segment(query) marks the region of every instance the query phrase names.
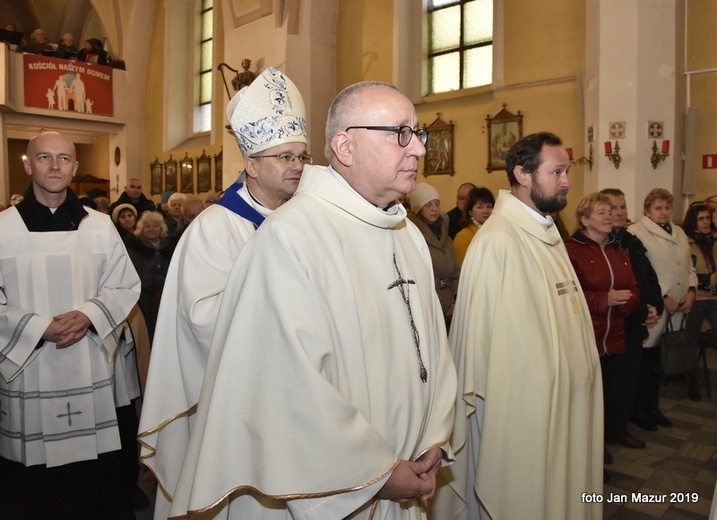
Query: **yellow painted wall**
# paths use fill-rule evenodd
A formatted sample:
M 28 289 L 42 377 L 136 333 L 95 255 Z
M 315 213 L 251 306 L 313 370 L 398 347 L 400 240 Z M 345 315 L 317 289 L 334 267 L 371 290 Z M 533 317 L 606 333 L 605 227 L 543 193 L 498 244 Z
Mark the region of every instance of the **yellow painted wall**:
M 576 75 L 584 73 L 585 67 L 585 2 L 578 2 L 571 0 L 557 0 L 538 2 L 530 0 L 504 0 L 505 36 L 505 85 L 511 85 Z
M 393 2 L 382 0 L 340 0 L 337 24 L 337 87 L 338 91 L 353 83 L 370 80 L 391 82 L 393 61 L 392 55 L 393 39 Z

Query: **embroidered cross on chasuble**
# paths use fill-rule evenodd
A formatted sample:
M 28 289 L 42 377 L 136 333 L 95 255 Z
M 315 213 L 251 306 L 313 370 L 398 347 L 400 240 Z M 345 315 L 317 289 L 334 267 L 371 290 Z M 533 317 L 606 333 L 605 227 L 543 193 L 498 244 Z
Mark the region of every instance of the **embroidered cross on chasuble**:
M 419 372 L 420 378 L 423 383 L 427 383 L 427 371 L 422 360 L 420 348 L 420 337 L 414 320 L 410 303 L 409 285 L 416 285 L 415 280 L 403 278 L 400 270 L 398 266 L 395 253 L 393 259 L 394 268 L 397 276 L 396 280 L 387 286 L 387 291 L 397 287 L 406 306 L 418 358 L 419 364 Z

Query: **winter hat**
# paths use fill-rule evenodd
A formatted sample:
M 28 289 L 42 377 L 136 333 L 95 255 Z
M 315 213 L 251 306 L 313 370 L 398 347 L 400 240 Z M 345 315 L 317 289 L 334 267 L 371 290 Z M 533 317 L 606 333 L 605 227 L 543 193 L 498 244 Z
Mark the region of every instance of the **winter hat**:
M 433 200 L 440 199 L 436 189 L 427 183 L 418 183 L 413 191 L 408 196 L 410 202 L 411 208 L 414 213 L 418 213 L 426 204 Z
M 136 208 L 132 205 L 127 203 L 123 203 L 115 207 L 111 216 L 112 220 L 116 225 L 118 222 L 119 216 L 122 211 L 128 208 L 132 212 L 136 220 L 137 217 L 137 212 Z

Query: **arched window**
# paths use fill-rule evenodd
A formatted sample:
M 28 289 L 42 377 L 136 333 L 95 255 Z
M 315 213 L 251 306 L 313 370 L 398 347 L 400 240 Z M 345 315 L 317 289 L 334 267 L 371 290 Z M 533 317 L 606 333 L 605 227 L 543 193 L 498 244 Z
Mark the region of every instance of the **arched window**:
M 200 30 L 198 31 L 199 37 L 198 45 L 199 47 L 199 59 L 197 60 L 199 81 L 198 96 L 198 111 L 195 120 L 195 132 L 211 131 L 212 74 L 213 70 L 213 0 L 201 0 L 199 20 Z
M 427 18 L 428 32 L 428 95 L 491 84 L 493 72 L 493 0 L 428 0 Z

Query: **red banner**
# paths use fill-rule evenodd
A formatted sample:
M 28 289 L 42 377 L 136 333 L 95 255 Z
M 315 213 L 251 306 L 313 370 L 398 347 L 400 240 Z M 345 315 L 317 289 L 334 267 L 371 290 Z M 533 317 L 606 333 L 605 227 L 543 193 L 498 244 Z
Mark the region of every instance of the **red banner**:
M 24 54 L 24 83 L 25 105 L 31 107 L 88 114 L 113 115 L 113 69 L 107 66 L 30 54 Z

